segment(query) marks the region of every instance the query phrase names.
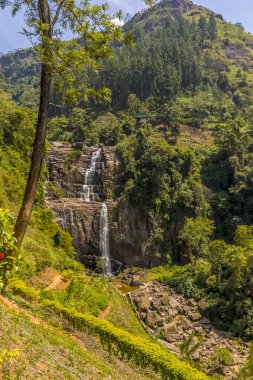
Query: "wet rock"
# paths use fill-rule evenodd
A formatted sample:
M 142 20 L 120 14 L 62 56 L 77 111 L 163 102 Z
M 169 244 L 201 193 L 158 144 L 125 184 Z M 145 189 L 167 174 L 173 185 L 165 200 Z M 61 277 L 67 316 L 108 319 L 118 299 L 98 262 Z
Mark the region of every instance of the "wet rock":
M 99 147 L 78 146 L 74 147 L 69 144 L 63 144 L 59 142 L 52 142 L 47 164 L 49 173 L 47 189 L 47 206 L 53 210 L 56 216 L 56 221 L 74 237 L 74 245 L 78 253 L 78 259 L 91 269 L 95 269 L 100 258 L 99 243 L 99 226 L 98 219 L 101 202 L 106 202 L 108 209 L 110 240 L 110 252 L 114 272 L 118 270 L 120 263 L 129 267 L 150 267 L 164 263 L 164 257 L 153 254 L 162 250 L 155 240 L 153 232 L 154 228 L 152 220 L 143 213 L 140 209 L 124 199 L 114 202 L 114 195 L 122 180 L 122 163 L 117 155 L 115 147 L 105 146 L 101 148 L 101 154 L 96 163 L 93 181 L 94 202 L 84 202 L 83 187 L 86 173 L 91 164 L 92 155 Z M 126 281 L 134 286 L 140 286 L 140 280 L 132 276 L 133 283 Z

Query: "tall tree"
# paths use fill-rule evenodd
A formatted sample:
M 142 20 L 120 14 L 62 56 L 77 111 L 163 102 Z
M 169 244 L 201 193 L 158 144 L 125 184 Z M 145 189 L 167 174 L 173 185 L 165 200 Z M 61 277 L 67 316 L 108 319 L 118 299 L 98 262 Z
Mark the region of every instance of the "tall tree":
M 205 41 L 207 37 L 208 27 L 207 22 L 205 16 L 201 15 L 199 19 L 199 23 L 200 39 L 200 44 L 201 48 L 203 48 L 205 43 Z
M 211 40 L 215 40 L 217 37 L 217 23 L 215 15 L 212 12 L 211 15 L 209 17 L 208 27 L 209 31 L 209 37 Z
M 52 78 L 56 77 L 58 89 L 65 94 L 66 101 L 71 102 L 72 104 L 80 102 L 80 98 L 85 99 L 91 96 L 100 97 L 108 97 L 109 93 L 105 88 L 97 92 L 87 83 L 87 72 L 98 68 L 99 61 L 109 57 L 111 53 L 111 43 L 116 40 L 122 42 L 123 36 L 121 28 L 115 25 L 113 21 L 114 16 L 107 13 L 107 5 L 93 5 L 87 0 L 82 0 L 78 2 L 74 0 L 33 0 L 29 1 L 11 0 L 0 0 L 1 9 L 11 5 L 13 16 L 22 9 L 27 27 L 22 32 L 32 41 L 35 37 L 37 51 L 41 61 L 40 97 L 35 137 L 29 175 L 23 200 L 15 227 L 15 236 L 17 240 L 17 247 L 20 247 L 24 237 L 30 217 L 35 199 L 44 156 L 46 132 L 47 128 L 50 94 Z M 74 38 L 66 42 L 62 37 L 68 29 L 73 33 Z

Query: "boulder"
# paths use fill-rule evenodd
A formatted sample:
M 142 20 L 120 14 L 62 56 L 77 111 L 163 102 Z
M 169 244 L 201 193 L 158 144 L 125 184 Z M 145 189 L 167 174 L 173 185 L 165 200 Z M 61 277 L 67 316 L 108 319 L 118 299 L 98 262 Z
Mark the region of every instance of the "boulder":
M 192 307 L 194 307 L 198 306 L 197 300 L 196 302 L 193 298 L 192 298 L 188 300 L 188 305 Z
M 157 324 L 157 320 L 156 313 L 154 311 L 148 310 L 147 313 L 146 317 L 146 321 L 147 325 L 151 327 L 152 328 L 154 328 Z
M 196 336 L 192 336 L 189 344 L 189 350 L 191 350 L 195 348 L 200 342 L 200 339 Z
M 198 321 L 202 319 L 202 315 L 198 312 L 191 312 L 190 314 L 189 312 L 189 317 L 194 321 Z
M 178 322 L 178 323 L 182 329 L 187 331 L 190 328 L 192 328 L 192 322 L 191 324 L 190 320 L 185 317 L 181 317 L 180 322 Z
M 167 306 L 165 305 L 169 305 L 170 299 L 170 294 L 169 296 L 168 292 L 164 292 L 159 295 L 160 299 L 162 305 Z
M 170 308 L 175 309 L 179 310 L 177 309 L 179 309 L 181 305 L 180 304 L 173 296 L 169 296 L 169 304 Z
M 150 302 L 147 296 L 142 298 L 141 298 L 138 304 L 138 310 L 141 312 L 145 312 L 149 309 L 150 305 Z
M 166 339 L 171 335 L 178 334 L 178 329 L 179 331 L 177 324 L 177 322 L 175 321 L 172 322 L 164 325 L 164 334 Z
M 132 276 L 131 285 L 132 286 L 139 286 L 141 283 L 140 278 L 141 280 L 141 276 L 140 275 L 136 275 L 136 274 Z
M 197 350 L 190 355 L 193 360 L 199 360 L 200 358 L 201 350 L 199 349 Z
M 177 334 L 172 334 L 170 335 L 169 335 L 166 337 L 165 338 L 167 342 L 172 343 L 180 341 L 180 336 Z

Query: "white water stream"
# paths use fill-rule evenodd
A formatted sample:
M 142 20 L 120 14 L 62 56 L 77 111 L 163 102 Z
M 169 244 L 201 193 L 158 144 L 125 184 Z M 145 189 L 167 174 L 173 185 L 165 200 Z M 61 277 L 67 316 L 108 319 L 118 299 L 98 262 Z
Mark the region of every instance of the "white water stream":
M 93 153 L 92 154 L 90 167 L 87 170 L 85 174 L 85 178 L 83 188 L 82 199 L 87 202 L 96 200 L 95 188 L 96 184 L 94 184 L 94 180 L 97 168 L 97 163 L 98 161 L 101 157 L 101 153 L 102 149 L 99 149 Z
M 102 203 L 101 207 L 100 220 L 100 250 L 103 262 L 103 274 L 106 276 L 110 276 L 112 273 L 110 260 L 109 245 L 109 231 L 108 216 L 108 212 L 107 207 L 105 203 Z

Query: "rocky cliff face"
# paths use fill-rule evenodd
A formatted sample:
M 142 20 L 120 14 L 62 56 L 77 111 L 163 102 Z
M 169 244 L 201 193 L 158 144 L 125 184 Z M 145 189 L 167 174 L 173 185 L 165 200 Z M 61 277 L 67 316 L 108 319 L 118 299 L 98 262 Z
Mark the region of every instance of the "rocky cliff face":
M 53 142 L 47 161 L 49 176 L 46 186 L 47 204 L 56 214 L 56 221 L 73 236 L 73 243 L 78 253 L 78 259 L 88 266 L 94 268 L 102 255 L 99 249 L 100 235 L 100 219 L 102 202 L 106 203 L 108 211 L 109 237 L 111 263 L 114 271 L 118 268 L 120 262 L 125 266 L 151 267 L 162 263 L 162 259 L 157 253 L 159 249 L 153 237 L 153 226 L 151 222 L 138 208 L 134 207 L 126 200 L 114 198 L 119 185 L 122 170 L 120 161 L 116 154 L 114 147 L 103 147 L 97 159 L 92 179 L 92 191 L 95 198 L 88 202 L 84 199 L 84 186 L 87 170 L 90 170 L 92 155 L 99 149 L 95 147 L 84 147 L 78 151 L 69 145 Z

